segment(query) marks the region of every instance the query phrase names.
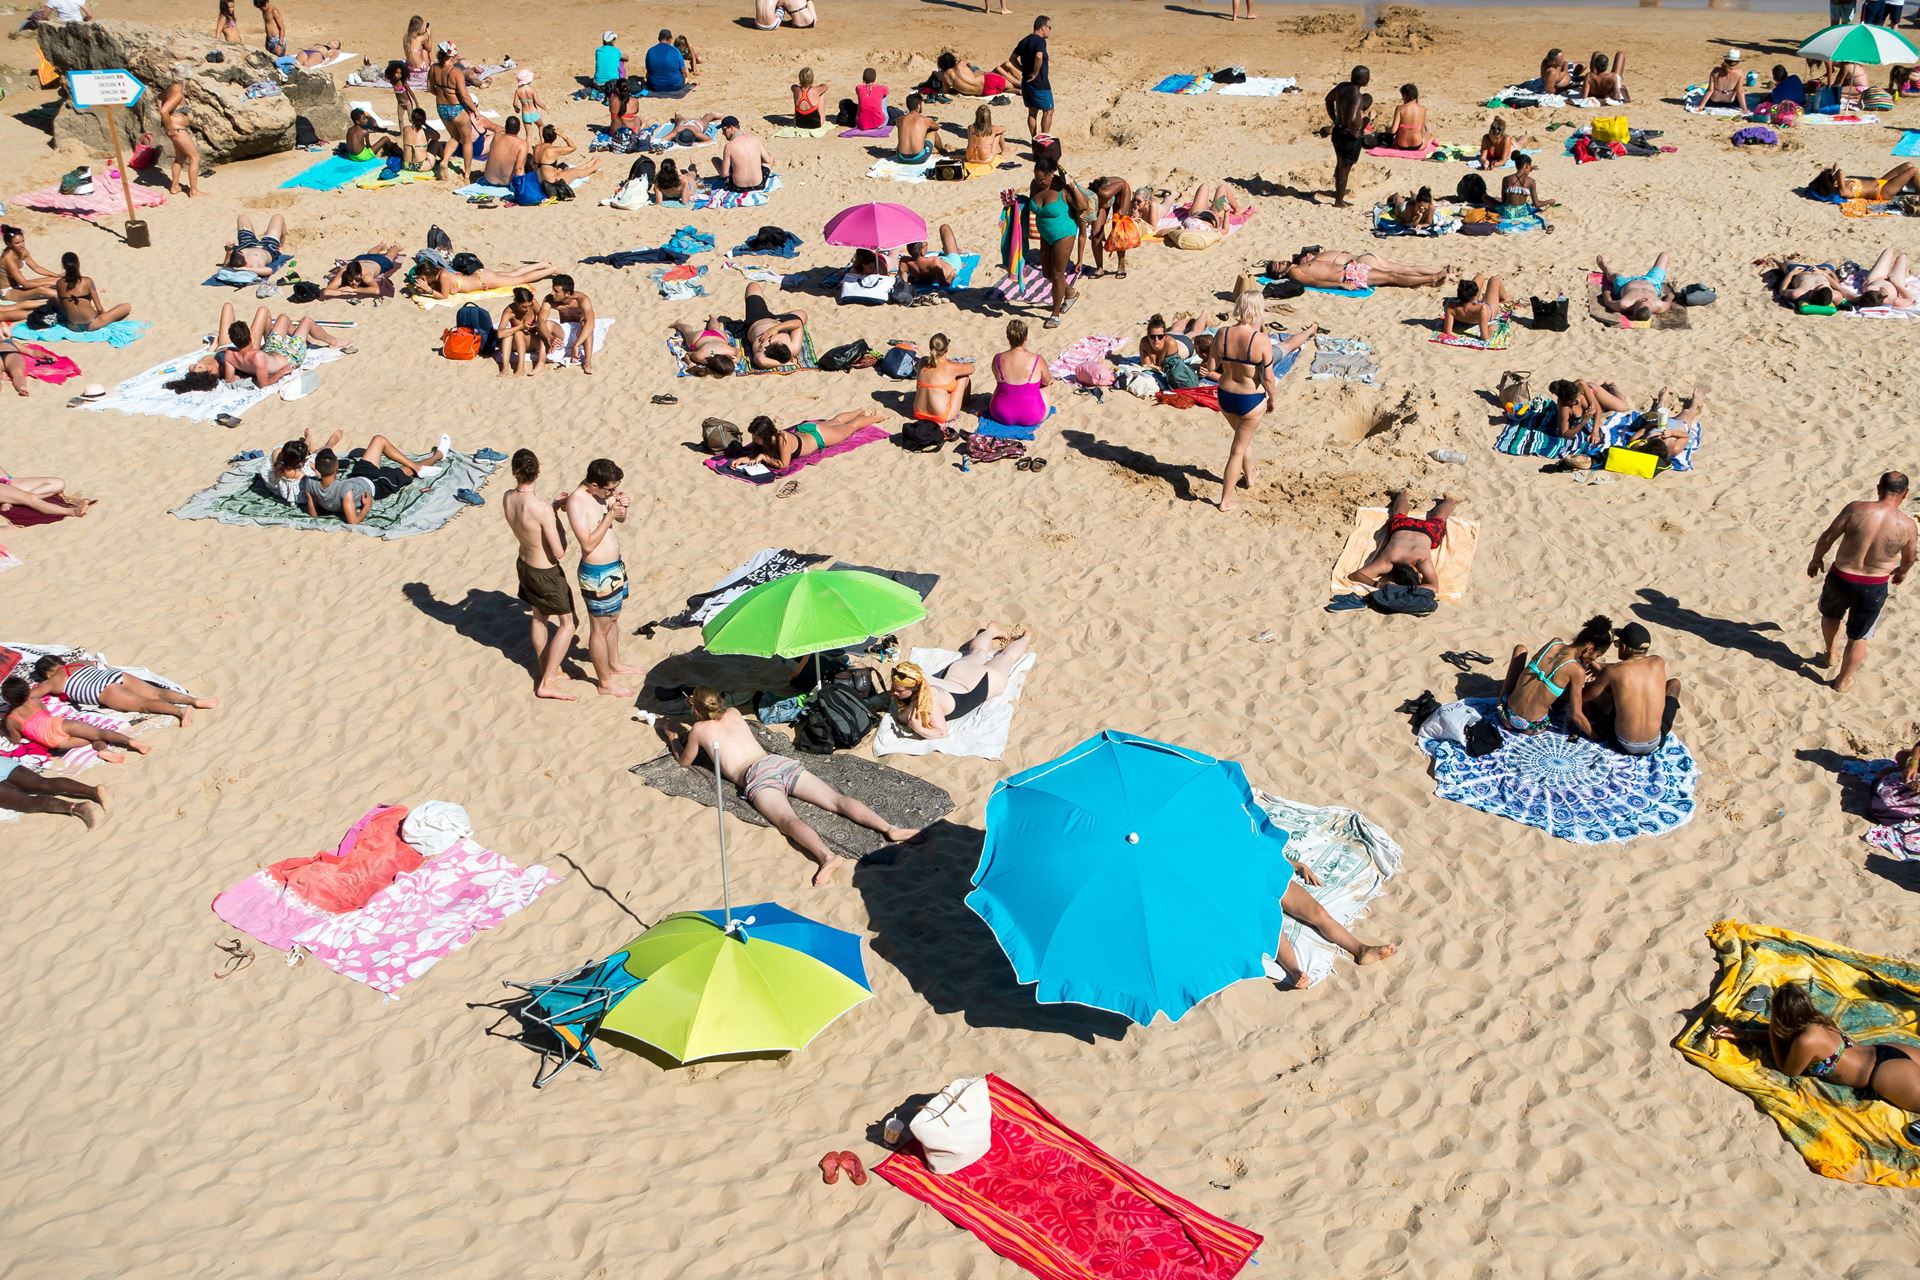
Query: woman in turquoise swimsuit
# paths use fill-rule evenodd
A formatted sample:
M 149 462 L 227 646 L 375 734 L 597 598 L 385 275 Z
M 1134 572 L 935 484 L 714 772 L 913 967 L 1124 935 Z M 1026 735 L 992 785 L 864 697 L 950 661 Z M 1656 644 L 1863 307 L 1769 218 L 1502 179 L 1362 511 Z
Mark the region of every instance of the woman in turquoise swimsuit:
M 827 419 L 803 422 L 789 429 L 777 429 L 771 419 L 763 415 L 755 418 L 749 425 L 750 441 L 738 455 L 730 459 L 727 465 L 735 469 L 756 463 L 765 465 L 777 472 L 784 472 L 804 458 L 824 451 L 840 443 L 860 429 L 880 423 L 881 415 L 869 411 L 848 411 Z
M 1052 158 L 1037 159 L 1028 197 L 1035 228 L 1041 243 L 1041 266 L 1052 286 L 1052 312 L 1043 327 L 1050 329 L 1059 327 L 1062 315 L 1077 299 L 1077 290 L 1068 289 L 1067 272 L 1076 255 L 1084 262 L 1086 240 L 1084 228 L 1091 217 L 1093 202 L 1084 189 L 1071 182 Z
M 1582 706 L 1582 692 L 1593 665 L 1605 655 L 1613 639 L 1611 619 L 1599 615 L 1588 620 L 1571 642 L 1551 640 L 1530 656 L 1525 646 L 1515 646 L 1495 716 L 1505 731 L 1528 736 L 1548 729 L 1554 707 L 1565 697 L 1570 728 L 1583 736 L 1594 737 Z

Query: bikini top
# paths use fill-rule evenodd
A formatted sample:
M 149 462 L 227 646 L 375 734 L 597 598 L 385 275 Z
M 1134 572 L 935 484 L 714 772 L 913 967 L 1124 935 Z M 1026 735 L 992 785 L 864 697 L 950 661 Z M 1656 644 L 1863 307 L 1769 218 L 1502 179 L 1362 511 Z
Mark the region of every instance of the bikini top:
M 1565 686 L 1556 684 L 1553 678 L 1575 659 L 1567 657 L 1554 667 L 1551 673 L 1542 670 L 1539 664 L 1541 659 L 1554 647 L 1563 643 L 1556 639 L 1548 642 L 1528 661 L 1525 669 L 1526 673 L 1538 679 L 1556 700 L 1565 693 Z
M 1846 1050 L 1854 1046 L 1854 1042 L 1844 1033 L 1840 1033 L 1840 1046 L 1827 1056 L 1811 1063 L 1801 1074 L 1809 1078 L 1823 1079 L 1829 1076 Z
M 1231 328 L 1220 335 L 1220 359 L 1222 363 L 1232 363 L 1239 364 L 1257 372 L 1265 370 L 1270 367 L 1271 359 L 1256 361 L 1251 358 L 1251 346 L 1255 333 L 1250 329 L 1245 357 L 1235 357 L 1230 354 L 1229 340 Z
M 1013 386 L 1022 386 L 1037 385 L 1039 381 L 1039 373 L 1043 362 L 1039 356 L 1030 354 L 1034 362 L 1029 372 L 1029 379 L 1025 382 L 1014 383 L 1008 380 L 1001 369 L 1000 362 L 1006 351 L 995 355 L 993 362 L 993 368 L 997 383 Z

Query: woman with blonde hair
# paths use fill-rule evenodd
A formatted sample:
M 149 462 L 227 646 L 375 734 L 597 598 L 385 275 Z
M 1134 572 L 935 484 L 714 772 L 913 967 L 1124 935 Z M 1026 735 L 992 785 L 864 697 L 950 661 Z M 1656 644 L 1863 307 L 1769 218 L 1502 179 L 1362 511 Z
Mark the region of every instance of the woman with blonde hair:
M 190 130 L 189 110 L 185 95 L 185 83 L 188 72 L 183 64 L 175 64 L 172 82 L 164 92 L 159 108 L 160 124 L 171 145 L 169 194 L 179 195 L 181 190 L 181 175 L 183 168 L 187 178 L 187 193 L 190 198 L 199 195 L 199 152 Z
M 989 623 L 975 634 L 957 659 L 937 673 L 929 674 L 911 660 L 895 664 L 889 685 L 894 720 L 904 730 L 925 740 L 949 737 L 951 725 L 1005 691 L 1014 669 L 1032 649 L 1028 631 L 1010 634 Z
M 416 14 L 409 18 L 403 42 L 403 57 L 410 79 L 423 79 L 431 67 L 430 25 L 423 16 Z
M 798 75 L 797 83 L 790 87 L 795 111 L 795 127 L 801 129 L 818 129 L 823 127 L 822 104 L 827 91 L 826 83 L 816 83 L 812 67 L 802 67 Z
M 1236 488 L 1252 488 L 1251 442 L 1278 386 L 1273 369 L 1273 345 L 1264 330 L 1264 295 L 1258 290 L 1246 290 L 1235 299 L 1232 322 L 1217 332 L 1209 360 L 1209 370 L 1218 380 L 1217 402 L 1232 431 L 1232 442 L 1222 478 L 1222 494 L 1217 507 L 1225 513 L 1236 509 L 1232 499 Z
M 970 178 L 993 170 L 1004 155 L 1005 129 L 994 124 L 990 108 L 983 103 L 976 110 L 974 120 L 967 132 L 967 148 L 965 158 Z
M 950 342 L 945 333 L 935 333 L 929 341 L 926 355 L 920 358 L 913 412 L 913 418 L 941 425 L 954 421 L 962 411 L 969 391 L 973 363 L 947 359 Z

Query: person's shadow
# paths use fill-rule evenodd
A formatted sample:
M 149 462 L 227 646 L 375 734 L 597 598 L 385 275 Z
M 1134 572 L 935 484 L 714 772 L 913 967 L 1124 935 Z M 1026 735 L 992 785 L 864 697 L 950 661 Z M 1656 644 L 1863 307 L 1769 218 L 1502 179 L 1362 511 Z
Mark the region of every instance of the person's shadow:
M 1123 445 L 1101 440 L 1086 432 L 1066 429 L 1061 433 L 1063 441 L 1070 449 L 1090 459 L 1114 464 L 1138 475 L 1165 481 L 1180 501 L 1197 501 L 1192 482 L 1196 478 L 1218 483 L 1218 477 L 1197 467 L 1164 463 L 1150 455 Z
M 1745 622 L 1713 616 L 1683 605 L 1674 597 L 1650 588 L 1638 591 L 1641 601 L 1630 606 L 1633 613 L 1647 623 L 1689 633 L 1720 647 L 1736 650 L 1817 681 L 1823 677 L 1808 667 L 1802 656 L 1789 645 L 1767 634 L 1781 632 L 1779 624 L 1771 622 Z
M 941 821 L 928 826 L 919 841 L 903 847 L 884 866 L 862 861 L 855 866 L 851 882 L 861 895 L 870 926 L 874 954 L 894 967 L 937 1014 L 960 1013 L 971 1027 L 995 1027 L 1067 1035 L 1086 1042 L 1121 1038 L 1132 1023 L 1121 1015 L 1076 1004 L 1040 1004 L 1034 986 L 1018 983 L 1009 960 L 989 927 L 964 901 L 985 837 L 980 830 Z
M 417 581 L 404 584 L 401 591 L 413 606 L 427 616 L 453 629 L 455 633 L 484 647 L 494 649 L 518 666 L 525 666 L 531 658 L 526 606 L 515 597 L 499 591 L 470 588 L 462 601 L 439 600 L 427 584 Z

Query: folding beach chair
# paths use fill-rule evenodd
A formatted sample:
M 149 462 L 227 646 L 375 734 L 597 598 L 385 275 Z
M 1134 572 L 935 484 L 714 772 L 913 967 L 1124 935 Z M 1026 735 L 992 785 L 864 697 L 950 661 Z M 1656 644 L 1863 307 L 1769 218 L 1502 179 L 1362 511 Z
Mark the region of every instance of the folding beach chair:
M 623 951 L 559 977 L 529 982 L 503 981 L 503 985 L 527 992 L 528 1000 L 518 1013 L 525 1022 L 542 1027 L 552 1034 L 558 1050 L 543 1050 L 543 1063 L 532 1085 L 538 1089 L 575 1060 L 583 1060 L 596 1071 L 601 1069 L 590 1043 L 601 1022 L 616 1004 L 641 981 L 626 970 L 629 951 Z

